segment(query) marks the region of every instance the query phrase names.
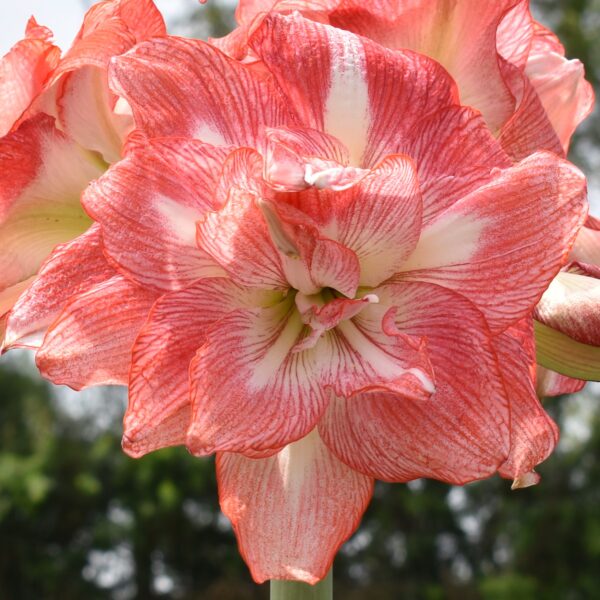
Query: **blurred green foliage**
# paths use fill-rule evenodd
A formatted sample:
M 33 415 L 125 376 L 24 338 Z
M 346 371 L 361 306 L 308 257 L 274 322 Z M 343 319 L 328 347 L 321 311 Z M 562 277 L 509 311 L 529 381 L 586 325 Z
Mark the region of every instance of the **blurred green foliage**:
M 134 461 L 123 454 L 119 446 L 121 399 L 114 393 L 107 393 L 106 404 L 75 417 L 45 384 L 7 366 L 0 366 L 0 600 L 71 600 L 172 598 L 186 600 L 251 600 L 268 598 L 267 586 L 254 586 L 238 553 L 232 530 L 219 512 L 213 461 L 194 459 L 182 449 L 168 449 Z M 540 469 L 544 481 L 537 487 L 510 493 L 508 482 L 495 479 L 459 488 L 424 480 L 407 485 L 379 485 L 361 527 L 340 553 L 335 563 L 335 597 L 344 600 L 586 600 L 600 597 L 600 406 L 597 397 L 555 399 L 547 405 L 562 429 L 568 429 L 569 414 L 575 405 L 590 406 L 579 443 L 565 443 Z M 538 0 L 535 5 L 564 41 L 569 55 L 585 61 L 589 79 L 597 85 L 600 80 L 600 0 Z M 232 12 L 214 1 L 181 23 L 181 33 L 219 36 L 232 26 Z M 599 161 L 600 119 L 597 110 L 573 143 L 572 158 L 589 171 Z

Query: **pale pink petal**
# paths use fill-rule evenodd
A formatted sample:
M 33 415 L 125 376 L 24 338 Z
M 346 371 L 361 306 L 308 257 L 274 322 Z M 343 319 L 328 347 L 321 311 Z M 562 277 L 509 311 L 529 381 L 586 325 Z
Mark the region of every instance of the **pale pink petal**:
M 203 41 L 170 37 L 140 44 L 123 56 L 114 59 L 111 67 L 110 80 L 113 90 L 128 101 L 132 108 L 136 124 L 149 136 L 182 135 L 216 145 L 230 144 L 255 146 L 262 139 L 264 127 L 276 127 L 289 124 L 288 110 L 270 85 L 243 65 L 225 56 L 218 50 Z
M 521 70 L 505 61 L 501 61 L 501 68 L 506 82 L 516 100 L 515 108 L 510 118 L 503 126 L 499 133 L 498 139 L 505 150 L 513 159 L 520 160 L 539 150 L 547 150 L 563 156 L 564 152 L 561 142 L 535 89 L 527 76 Z
M 580 229 L 572 249 L 570 256 L 572 260 L 593 265 L 600 265 L 600 230 L 595 226 L 594 219 L 590 222 L 589 215 L 585 226 Z
M 87 291 L 71 298 L 56 321 L 51 325 L 36 356 L 36 363 L 43 376 L 56 384 L 67 385 L 77 390 L 94 385 L 117 384 L 126 384 L 131 360 L 131 348 L 138 332 L 142 326 L 156 297 L 154 292 L 141 288 L 120 276 L 116 276 L 98 284 Z
M 474 302 L 485 314 L 493 330 L 500 331 L 526 315 L 533 307 L 567 258 L 567 254 L 586 215 L 587 208 L 585 178 L 573 165 L 548 153 L 537 153 L 511 168 L 498 173 L 494 181 L 473 192 L 452 206 L 424 229 L 416 249 L 402 269 L 403 279 L 434 282 L 457 291 Z
M 253 579 L 259 583 L 271 579 L 298 580 L 313 584 L 325 577 L 339 548 L 356 529 L 372 495 L 373 480 L 349 468 L 332 455 L 320 439 L 316 431 L 306 437 L 286 447 L 274 456 L 262 459 L 251 459 L 238 454 L 220 453 L 217 458 L 217 472 L 221 509 L 231 521 L 238 540 L 240 551 L 252 574 Z
M 87 211 L 102 227 L 103 240 L 107 254 L 116 265 L 142 285 L 161 290 L 181 289 L 199 278 L 222 274 L 222 270 L 196 246 L 196 222 L 204 217 L 207 211 L 215 209 L 214 191 L 226 153 L 222 150 L 191 140 L 165 139 L 151 141 L 131 152 L 86 191 L 83 201 Z
M 582 343 L 600 347 L 600 278 L 591 273 L 583 274 L 566 271 L 562 271 L 554 278 L 538 303 L 534 312 L 534 316 L 537 321 L 557 330 Z
M 524 68 L 531 49 L 535 29 L 529 6 L 529 0 L 521 0 L 510 10 L 505 14 L 498 27 L 496 37 L 496 47 L 499 54 L 508 62 L 522 69 Z
M 534 37 L 532 50 L 528 57 L 525 72 L 536 92 L 560 140 L 565 152 L 568 151 L 570 139 L 578 125 L 591 113 L 594 103 L 594 92 L 590 83 L 585 80 L 584 65 L 578 60 L 569 60 L 564 57 L 564 49 L 552 33 L 539 26 Z
M 0 291 L 33 276 L 56 245 L 72 239 L 86 230 L 91 222 L 80 205 L 80 196 L 90 180 L 99 176 L 102 171 L 93 154 L 83 150 L 54 127 L 53 120 L 43 114 L 24 123 L 19 129 L 0 140 L 0 259 Z
M 386 156 L 402 137 L 409 135 L 415 122 L 427 114 L 455 102 L 457 98 L 453 82 L 439 65 L 426 57 L 409 52 L 392 52 L 368 40 L 344 31 L 309 21 L 296 14 L 286 17 L 272 13 L 253 34 L 249 44 L 264 62 L 297 113 L 302 123 L 337 137 L 348 148 L 351 166 L 374 166 Z
M 364 393 L 348 399 L 335 398 L 319 427 L 324 442 L 349 466 L 374 477 L 388 481 L 406 481 L 421 477 L 429 477 L 458 484 L 490 476 L 506 458 L 509 450 L 509 407 L 506 399 L 489 333 L 483 316 L 472 304 L 454 292 L 426 283 L 407 283 L 375 289 L 383 305 L 390 304 L 398 306 L 395 318 L 396 325 L 403 334 L 425 339 L 435 378 L 435 391 L 429 399 L 412 400 L 394 393 Z
M 581 390 L 585 386 L 586 381 L 571 378 L 567 377 L 538 365 L 537 370 L 536 390 L 539 398 L 550 397 L 575 393 Z
M 539 477 L 533 468 L 547 458 L 554 449 L 558 440 L 558 428 L 542 407 L 536 393 L 535 384 L 535 344 L 531 319 L 527 318 L 524 322 L 493 338 L 494 346 L 510 405 L 511 417 L 510 425 L 511 431 L 511 444 L 509 456 L 499 470 L 501 476 L 513 480 L 513 488 L 528 486 L 538 482 Z
M 33 18 L 28 25 L 27 37 L 16 44 L 10 50 L 0 61 L 0 138 L 8 133 L 42 90 L 46 81 L 58 63 L 60 56 L 60 49 L 52 44 L 49 40 L 51 34 L 46 28 L 38 27 Z
M 129 379 L 129 402 L 124 421 L 123 449 L 129 454 L 138 457 L 162 447 L 184 443 L 191 416 L 191 411 L 188 366 L 197 351 L 204 342 L 209 327 L 228 313 L 241 307 L 257 306 L 273 300 L 273 293 L 241 288 L 227 279 L 204 279 L 185 289 L 165 295 L 156 302 L 133 347 L 132 356 L 132 366 Z
M 5 347 L 20 347 L 37 348 L 41 345 L 46 329 L 56 318 L 69 298 L 85 291 L 97 284 L 110 278 L 115 274 L 103 255 L 98 225 L 94 224 L 87 232 L 69 242 L 58 246 L 43 265 L 33 283 L 14 306 L 8 319 Z

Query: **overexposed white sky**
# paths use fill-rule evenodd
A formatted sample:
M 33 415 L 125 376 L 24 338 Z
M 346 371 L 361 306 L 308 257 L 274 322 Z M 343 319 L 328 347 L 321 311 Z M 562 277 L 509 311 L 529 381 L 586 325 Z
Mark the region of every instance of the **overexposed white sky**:
M 54 32 L 56 43 L 64 50 L 68 49 L 72 40 L 80 27 L 82 18 L 88 6 L 92 3 L 85 0 L 0 0 L 0 56 L 4 55 L 16 41 L 22 38 L 27 21 L 31 15 L 35 16 L 39 23 L 48 27 Z M 190 8 L 198 5 L 197 0 L 154 0 L 168 22 L 176 18 Z

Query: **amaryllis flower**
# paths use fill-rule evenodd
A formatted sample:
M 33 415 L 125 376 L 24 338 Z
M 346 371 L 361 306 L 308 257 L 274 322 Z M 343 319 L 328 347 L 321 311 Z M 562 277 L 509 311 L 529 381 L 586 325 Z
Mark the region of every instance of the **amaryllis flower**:
M 151 0 L 106 0 L 91 7 L 70 50 L 59 60 L 59 50 L 49 42 L 50 32 L 30 20 L 26 39 L 19 42 L 0 62 L 0 132 L 5 136 L 0 139 L 0 242 L 3 251 L 0 260 L 0 340 L 2 340 L 6 315 L 19 297 L 32 283 L 42 264 L 57 244 L 68 242 L 87 230 L 91 223 L 80 204 L 80 197 L 87 184 L 105 171 L 109 164 L 120 158 L 127 133 L 132 129 L 132 119 L 127 107 L 108 89 L 107 68 L 110 57 L 123 53 L 141 40 L 165 34 L 164 22 Z M 61 292 L 53 287 L 50 297 L 53 308 L 45 318 L 46 325 L 57 315 L 56 311 L 68 297 L 84 289 L 97 275 L 80 266 L 72 269 L 71 278 L 64 278 Z M 27 341 L 17 336 L 7 340 L 7 344 L 38 346 L 41 338 L 29 335 Z M 71 249 L 77 253 L 77 243 Z
M 584 68 L 580 61 L 565 59 L 565 49 L 555 35 L 531 17 L 528 0 L 505 0 L 482 4 L 471 0 L 419 0 L 415 2 L 381 0 L 367 3 L 356 0 L 241 0 L 236 13 L 240 27 L 224 38 L 212 42 L 232 55 L 249 62 L 260 60 L 248 42 L 248 37 L 270 10 L 285 13 L 300 11 L 309 18 L 363 35 L 389 48 L 411 48 L 434 58 L 447 68 L 458 84 L 461 102 L 478 109 L 509 155 L 518 160 L 541 148 L 566 153 L 573 133 L 578 125 L 592 110 L 594 99 L 592 87 L 584 78 Z M 548 317 L 536 322 L 539 355 L 546 366 L 552 365 L 563 373 L 594 379 L 600 378 L 600 363 L 595 358 L 600 340 L 593 332 L 600 329 L 600 305 L 593 299 L 594 293 L 582 293 L 581 287 L 596 288 L 595 278 L 561 274 L 548 291 L 536 314 L 549 316 L 549 311 L 560 310 L 561 316 L 551 320 L 557 328 L 565 315 L 587 324 L 587 335 L 576 335 L 575 341 L 587 343 L 587 347 L 580 347 L 548 330 Z M 544 396 L 574 391 L 583 385 L 542 371 L 539 390 Z M 593 228 L 583 228 L 575 247 L 588 247 Z M 553 357 L 547 357 L 546 347 L 551 349 Z M 567 330 L 559 328 L 559 332 L 570 334 Z
M 263 67 L 242 65 L 201 41 L 166 38 L 143 43 L 112 62 L 111 87 L 130 104 L 139 133 L 153 139 L 136 146 L 84 193 L 85 210 L 99 223 L 105 252 L 113 266 L 141 292 L 159 295 L 133 346 L 123 447 L 135 457 L 164 446 L 183 444 L 200 457 L 216 452 L 221 506 L 231 520 L 255 580 L 295 579 L 314 583 L 325 575 L 339 546 L 356 527 L 371 496 L 373 480 L 406 481 L 423 476 L 460 484 L 499 472 L 520 487 L 537 481 L 533 468 L 550 453 L 557 439 L 556 427 L 542 409 L 535 394 L 531 310 L 562 265 L 586 215 L 585 180 L 577 169 L 551 152 L 535 153 L 514 166 L 478 112 L 460 105 L 456 85 L 438 63 L 412 51 L 391 51 L 365 38 L 300 17 L 271 15 L 259 24 L 248 43 Z M 136 324 L 121 317 L 123 299 L 95 290 L 80 296 L 47 334 L 37 360 L 50 378 L 80 386 L 88 383 L 73 365 L 106 365 L 107 344 L 88 344 L 79 352 L 83 315 L 93 315 L 111 335 L 128 338 Z M 106 334 L 87 326 L 85 342 Z
M 580 60 L 566 60 L 564 47 L 553 33 L 534 20 L 529 10 L 529 0 L 503 0 L 483 3 L 472 0 L 378 0 L 367 2 L 360 0 L 241 0 L 235 13 L 240 27 L 224 38 L 211 41 L 236 58 L 250 61 L 257 58 L 246 39 L 271 10 L 283 13 L 299 11 L 307 17 L 365 36 L 389 48 L 400 49 L 410 48 L 433 58 L 445 67 L 457 83 L 462 104 L 469 105 L 481 111 L 492 132 L 496 135 L 509 155 L 519 159 L 537 150 L 567 151 L 571 137 L 577 126 L 592 111 L 594 98 L 593 89 L 584 77 L 584 69 Z

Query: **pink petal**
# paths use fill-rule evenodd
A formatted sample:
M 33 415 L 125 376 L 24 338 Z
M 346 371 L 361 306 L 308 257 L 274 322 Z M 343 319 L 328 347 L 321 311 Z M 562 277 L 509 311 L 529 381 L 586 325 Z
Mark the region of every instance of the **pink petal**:
M 251 459 L 238 454 L 221 453 L 217 458 L 217 471 L 221 509 L 232 522 L 242 555 L 250 568 L 254 580 L 258 583 L 271 579 L 298 580 L 314 584 L 326 575 L 339 548 L 356 529 L 372 495 L 373 480 L 349 468 L 332 455 L 314 431 L 306 437 L 286 447 L 274 456 L 263 459 Z
M 36 357 L 36 363 L 43 376 L 56 384 L 67 385 L 77 390 L 94 385 L 117 384 L 126 384 L 131 360 L 131 348 L 137 334 L 157 296 L 151 291 L 141 288 L 120 276 L 115 276 L 91 288 L 87 291 L 71 298 L 56 321 L 52 324 Z
M 239 284 L 261 288 L 283 289 L 288 286 L 275 248 L 272 244 L 268 229 L 261 210 L 257 206 L 255 194 L 238 188 L 230 176 L 225 176 L 224 181 L 232 186 L 227 204 L 219 211 L 207 214 L 204 220 L 198 223 L 197 232 L 197 243 L 199 248 L 225 269 L 230 277 Z M 225 166 L 224 171 L 241 156 L 240 161 L 252 160 L 257 157 L 251 150 L 240 150 L 232 155 Z
M 427 283 L 408 283 L 379 288 L 375 291 L 383 304 L 398 305 L 395 321 L 399 331 L 406 335 L 424 337 L 435 376 L 435 392 L 429 399 L 413 400 L 391 393 L 365 393 L 348 399 L 336 398 L 318 427 L 324 442 L 349 466 L 371 476 L 388 481 L 406 481 L 421 477 L 429 477 L 458 484 L 490 476 L 507 457 L 509 448 L 509 410 L 485 320 L 479 311 L 465 299 L 452 291 Z
M 129 402 L 124 421 L 123 447 L 128 454 L 137 457 L 162 447 L 184 443 L 191 416 L 191 412 L 188 367 L 196 352 L 205 341 L 208 328 L 228 313 L 241 307 L 257 306 L 271 299 L 272 293 L 240 288 L 227 279 L 204 279 L 185 289 L 167 294 L 156 302 L 133 347 L 132 364 L 129 381 Z
M 586 215 L 586 189 L 584 177 L 573 165 L 548 153 L 537 153 L 510 169 L 497 173 L 494 181 L 473 192 L 452 206 L 424 229 L 416 249 L 402 269 L 404 279 L 435 282 L 457 291 L 474 302 L 485 314 L 493 330 L 499 331 L 527 315 L 566 259 L 567 253 Z
M 571 378 L 567 377 L 538 365 L 537 370 L 537 374 L 536 389 L 537 393 L 540 398 L 556 396 L 575 393 L 581 390 L 585 386 L 586 381 Z
M 503 60 L 501 67 L 506 82 L 516 100 L 516 104 L 512 115 L 508 121 L 503 125 L 498 138 L 502 146 L 509 155 L 516 160 L 520 160 L 539 150 L 547 150 L 564 157 L 564 152 L 560 140 L 536 91 L 528 77 L 519 69 Z
M 341 30 L 314 23 L 295 15 L 285 17 L 272 13 L 254 33 L 250 41 L 251 46 L 264 62 L 297 113 L 302 123 L 337 137 L 349 150 L 351 165 L 373 167 L 390 153 L 404 135 L 409 135 L 416 121 L 424 115 L 455 102 L 457 98 L 453 83 L 443 69 L 433 61 L 411 52 L 391 52 L 368 40 Z
M 80 194 L 90 181 L 101 174 L 102 170 L 97 163 L 94 155 L 80 148 L 54 127 L 52 118 L 41 115 L 24 123 L 19 129 L 0 140 L 0 244 L 2 251 L 0 258 L 0 290 L 20 282 L 36 274 L 42 263 L 56 245 L 72 239 L 86 230 L 91 223 L 80 204 Z
M 552 125 L 557 134 L 566 154 L 570 140 L 577 126 L 591 113 L 594 103 L 594 92 L 590 83 L 585 80 L 584 65 L 578 60 L 567 60 L 564 56 L 564 50 L 547 30 L 541 28 L 536 32 L 531 53 L 528 58 L 525 72 L 538 95 Z
M 593 265 L 600 265 L 600 231 L 595 225 L 593 221 L 590 223 L 589 216 L 585 226 L 580 229 L 572 249 L 570 259 Z
M 330 202 L 334 206 L 335 224 L 330 224 L 329 228 L 335 228 L 336 239 L 355 253 L 360 264 L 360 285 L 374 287 L 395 274 L 417 245 L 421 229 L 422 204 L 418 178 L 413 162 L 406 156 L 394 156 L 388 158 L 359 183 L 344 195 L 332 195 Z
M 114 59 L 111 68 L 110 80 L 113 90 L 128 101 L 132 108 L 136 124 L 150 137 L 177 135 L 195 138 L 216 145 L 231 144 L 254 147 L 261 138 L 263 127 L 276 127 L 289 124 L 288 110 L 269 84 L 246 67 L 228 58 L 212 46 L 198 40 L 169 37 L 140 44 L 125 55 Z
M 590 273 L 584 274 L 562 271 L 552 281 L 537 305 L 533 316 L 540 322 L 569 336 L 577 341 L 595 346 L 600 346 L 600 277 Z
M 504 0 L 482 3 L 472 0 L 453 2 L 446 0 L 417 0 L 409 3 L 392 0 L 380 0 L 366 4 L 361 0 L 341 0 L 338 4 L 338 9 L 328 13 L 331 25 L 352 31 L 393 49 L 411 49 L 434 59 L 444 66 L 458 84 L 462 104 L 472 106 L 482 112 L 491 130 L 496 132 L 512 113 L 514 102 L 499 69 L 496 44 L 497 30 L 507 11 L 517 4 L 517 0 Z
M 83 199 L 86 210 L 102 227 L 103 240 L 108 256 L 123 271 L 142 285 L 159 290 L 180 289 L 203 277 L 222 274 L 222 270 L 196 246 L 196 221 L 215 208 L 214 191 L 225 156 L 225 151 L 190 140 L 166 139 L 152 141 L 134 150 L 87 190 Z
M 429 223 L 461 198 L 494 179 L 494 168 L 507 168 L 513 164 L 489 130 L 481 115 L 468 107 L 451 106 L 424 117 L 415 125 L 411 134 L 397 141 L 394 151 L 405 153 L 413 159 L 416 165 L 423 202 L 423 223 Z
M 535 29 L 533 20 L 531 14 L 528 0 L 521 0 L 510 10 L 503 17 L 497 29 L 496 46 L 498 53 L 508 62 L 522 69 L 524 68 L 531 49 Z
M 542 407 L 538 399 L 534 383 L 535 367 L 535 344 L 531 319 L 527 318 L 525 322 L 493 338 L 494 345 L 510 404 L 511 416 L 511 449 L 506 461 L 498 470 L 502 477 L 514 480 L 513 488 L 531 485 L 539 481 L 539 477 L 533 469 L 548 457 L 554 449 L 558 440 L 558 428 Z
M 95 223 L 88 231 L 71 241 L 57 247 L 43 265 L 32 284 L 15 305 L 8 320 L 5 347 L 19 347 L 38 348 L 41 344 L 46 330 L 59 314 L 69 298 L 86 291 L 91 287 L 108 279 L 115 274 L 113 269 L 109 266 L 102 252 L 99 228 Z
M 308 434 L 314 427 L 325 409 L 328 397 L 324 390 L 314 378 L 314 349 L 299 354 L 290 352 L 298 340 L 304 326 L 292 302 L 288 299 L 270 308 L 249 310 L 239 310 L 229 314 L 207 333 L 206 342 L 200 349 L 190 366 L 191 394 L 193 405 L 193 421 L 188 434 L 187 446 L 194 454 L 203 455 L 218 451 L 230 451 L 243 452 L 250 449 L 260 450 L 281 447 Z
M 45 28 L 39 27 L 33 19 L 28 26 L 27 37 L 16 44 L 10 50 L 0 61 L 0 138 L 12 130 L 19 119 L 42 90 L 46 81 L 58 63 L 60 56 L 60 49 L 52 44 L 49 40 L 51 33 Z

